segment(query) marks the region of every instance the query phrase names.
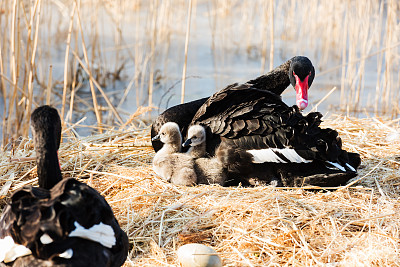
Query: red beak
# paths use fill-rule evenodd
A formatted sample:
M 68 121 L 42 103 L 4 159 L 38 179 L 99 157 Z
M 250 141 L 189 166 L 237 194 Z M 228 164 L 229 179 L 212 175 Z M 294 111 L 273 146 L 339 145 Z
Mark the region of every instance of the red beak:
M 307 75 L 305 79 L 302 82 L 300 79 L 297 75 L 293 72 L 296 82 L 295 86 L 296 94 L 296 103 L 300 110 L 304 110 L 308 105 L 308 87 L 309 89 L 308 83 L 309 75 Z

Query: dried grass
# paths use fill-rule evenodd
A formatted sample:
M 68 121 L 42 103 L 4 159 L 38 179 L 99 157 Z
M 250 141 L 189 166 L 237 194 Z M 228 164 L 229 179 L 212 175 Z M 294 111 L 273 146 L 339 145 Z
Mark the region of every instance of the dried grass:
M 360 153 L 363 161 L 356 183 L 338 190 L 313 192 L 302 189 L 279 189 L 268 186 L 249 188 L 236 187 L 228 188 L 212 185 L 189 187 L 176 186 L 163 181 L 154 174 L 151 167 L 151 161 L 154 154 L 149 141 L 149 129 L 109 130 L 105 133 L 78 139 L 73 136 L 72 130 L 66 131 L 59 155 L 64 177 L 71 176 L 89 179 L 83 180 L 101 192 L 110 204 L 123 229 L 127 232 L 132 246 L 125 266 L 178 266 L 175 252 L 181 244 L 196 242 L 210 245 L 219 253 L 225 266 L 303 266 L 307 265 L 350 266 L 399 266 L 400 188 L 399 159 L 397 155 L 400 147 L 400 129 L 398 121 L 375 118 L 360 119 L 338 116 L 325 122 L 323 126 L 338 129 L 346 149 Z M 21 139 L 0 156 L 0 191 L 2 206 L 14 190 L 26 184 L 37 184 L 36 177 L 32 140 Z

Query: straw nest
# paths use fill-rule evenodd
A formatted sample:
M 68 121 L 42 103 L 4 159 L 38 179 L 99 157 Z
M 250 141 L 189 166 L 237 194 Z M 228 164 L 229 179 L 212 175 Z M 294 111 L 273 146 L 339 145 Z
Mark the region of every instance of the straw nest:
M 125 266 L 178 266 L 175 253 L 180 245 L 193 242 L 206 244 L 214 248 L 220 255 L 225 266 L 275 266 L 292 265 L 296 266 L 313 265 L 352 266 L 399 266 L 400 196 L 399 154 L 400 142 L 400 128 L 397 120 L 386 120 L 378 118 L 359 119 L 337 116 L 324 122 L 323 126 L 337 129 L 347 150 L 361 153 L 363 161 L 358 176 L 346 186 L 333 190 L 307 190 L 300 188 L 277 188 L 266 186 L 251 188 L 234 187 L 230 188 L 208 185 L 189 187 L 176 186 L 163 181 L 152 172 L 151 161 L 155 153 L 151 147 L 148 127 L 133 127 L 123 130 L 110 130 L 105 133 L 83 138 L 75 138 L 71 129 L 64 132 L 64 139 L 59 152 L 64 177 L 74 176 L 81 179 L 98 190 L 107 199 L 122 227 L 128 234 L 131 247 Z M 19 139 L 1 155 L 0 176 L 0 202 L 2 210 L 10 195 L 17 189 L 26 184 L 37 184 L 36 171 L 34 160 L 33 142 L 29 139 Z

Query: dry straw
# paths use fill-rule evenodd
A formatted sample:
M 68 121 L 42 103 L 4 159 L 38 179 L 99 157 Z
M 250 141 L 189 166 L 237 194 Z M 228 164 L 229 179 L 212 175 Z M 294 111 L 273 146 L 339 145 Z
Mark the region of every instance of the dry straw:
M 212 185 L 189 187 L 176 186 L 163 181 L 152 172 L 151 163 L 154 152 L 150 145 L 149 128 L 141 128 L 132 117 L 135 126 L 119 130 L 109 129 L 105 133 L 77 139 L 71 126 L 63 132 L 64 137 L 59 154 L 64 177 L 77 177 L 97 189 L 109 202 L 123 228 L 128 234 L 132 248 L 125 266 L 178 266 L 175 253 L 179 246 L 188 243 L 197 242 L 213 246 L 222 258 L 225 266 L 312 266 L 330 263 L 336 266 L 399 266 L 399 238 L 400 216 L 398 198 L 400 191 L 400 181 L 398 153 L 400 146 L 400 128 L 397 120 L 386 120 L 378 118 L 361 119 L 338 116 L 324 122 L 323 126 L 337 129 L 347 150 L 360 153 L 363 161 L 356 182 L 332 191 L 321 190 L 311 191 L 300 188 L 281 189 L 268 186 L 250 188 L 234 187 L 228 188 Z M 32 139 L 22 139 L 15 142 L 0 158 L 0 190 L 2 207 L 13 191 L 27 184 L 37 185 Z

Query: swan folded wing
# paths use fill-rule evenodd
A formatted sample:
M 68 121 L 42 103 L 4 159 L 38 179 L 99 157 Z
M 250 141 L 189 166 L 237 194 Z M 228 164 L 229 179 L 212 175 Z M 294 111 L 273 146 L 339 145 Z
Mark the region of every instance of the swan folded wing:
M 258 157 L 257 163 L 260 163 L 262 155 L 266 155 L 262 158 L 268 159 L 270 154 L 270 160 L 266 160 L 263 162 L 300 163 L 310 162 L 314 160 L 337 162 L 341 156 L 345 153 L 336 141 L 311 138 L 307 138 L 287 139 L 288 133 L 284 131 L 276 131 L 264 136 L 259 135 L 245 136 L 236 139 L 222 138 L 222 142 L 226 146 L 235 147 L 241 150 L 246 151 L 254 156 Z M 275 155 L 282 160 L 274 159 Z
M 58 217 L 61 226 L 66 234 L 70 237 L 79 237 L 95 241 L 107 247 L 110 247 L 116 244 L 117 231 L 122 231 L 116 221 L 111 208 L 102 196 L 97 191 L 83 183 L 79 182 L 74 179 L 66 179 L 61 182 L 51 189 L 52 198 L 57 200 L 63 207 L 63 211 Z
M 232 147 L 235 153 L 247 152 L 253 156 L 253 163 L 271 162 L 278 163 L 307 163 L 317 160 L 324 162 L 327 168 L 332 168 L 342 171 L 355 170 L 347 166 L 348 161 L 347 152 L 341 149 L 341 141 L 337 132 L 331 129 L 320 129 L 322 115 L 318 112 L 312 112 L 305 116 L 300 111 L 297 106 L 288 107 L 278 95 L 252 88 L 250 84 L 239 85 L 235 84 L 227 87 L 211 96 L 198 111 L 194 117 L 192 124 L 199 124 L 207 127 L 210 132 L 219 136 L 226 147 Z M 235 162 L 228 156 L 228 162 Z
M 0 238 L 12 235 L 16 243 L 28 246 L 36 241 L 37 235 L 40 229 L 40 224 L 43 216 L 48 218 L 52 215 L 48 211 L 46 204 L 50 195 L 47 190 L 30 186 L 25 186 L 13 194 L 11 198 L 10 204 L 6 207 L 0 220 L 0 224 L 1 228 L 0 233 Z M 43 206 L 44 204 L 44 208 L 40 208 Z
M 30 186 L 26 186 L 13 194 L 11 198 L 11 204 L 7 205 L 0 219 L 0 262 L 11 262 L 20 257 L 32 254 L 31 250 L 28 248 L 35 242 L 37 234 L 40 228 L 40 223 L 42 216 L 40 209 L 40 205 L 42 202 L 46 202 L 49 195 L 47 190 L 44 190 Z
M 91 227 L 87 229 L 81 225 L 77 222 L 73 222 L 76 228 L 71 232 L 70 231 L 69 237 L 78 237 L 86 239 L 97 242 L 106 247 L 110 248 L 116 244 L 116 240 L 114 231 L 110 225 L 103 224 L 102 222 Z
M 283 123 L 272 129 L 270 133 L 262 135 L 258 134 L 241 136 L 237 138 L 227 138 L 225 137 L 221 139 L 225 147 L 229 147 L 236 148 L 236 152 L 244 151 L 252 155 L 253 159 L 251 161 L 254 163 L 262 163 L 266 162 L 279 163 L 309 163 L 315 160 L 322 161 L 327 168 L 342 171 L 349 171 L 354 172 L 355 170 L 351 165 L 347 164 L 349 161 L 346 151 L 342 150 L 341 145 L 341 141 L 336 131 L 328 128 L 324 129 L 319 129 L 319 114 L 313 117 L 315 121 L 297 120 L 295 126 L 287 125 Z M 290 117 L 289 120 L 294 120 Z
M 334 161 L 330 161 L 325 158 L 328 156 L 309 150 L 299 150 L 291 148 L 266 148 L 264 149 L 250 149 L 245 151 L 250 154 L 251 154 L 252 158 L 251 162 L 254 163 L 310 163 L 316 160 L 322 162 L 326 168 L 342 172 L 356 172 L 356 169 L 348 163 L 347 151 L 343 151 Z
M 257 91 L 253 98 L 244 96 L 243 97 L 237 96 L 233 99 L 241 98 L 243 102 L 236 105 L 232 104 L 211 102 L 207 107 L 203 109 L 204 113 L 200 115 L 200 109 L 191 124 L 199 124 L 205 126 L 214 134 L 224 137 L 233 139 L 251 135 L 268 135 L 276 129 L 283 129 L 291 126 L 292 122 L 288 121 L 300 111 L 295 107 L 288 108 L 280 99 L 274 99 L 279 103 L 271 102 L 266 98 L 272 95 L 268 92 L 262 92 L 262 95 L 266 94 L 268 96 L 258 96 L 259 90 L 251 89 L 246 89 L 251 92 Z M 220 110 L 221 106 L 225 106 L 224 110 Z M 217 106 L 215 109 L 213 106 Z
M 286 148 L 282 149 L 272 148 L 266 148 L 268 149 L 251 150 L 247 150 L 247 152 L 251 154 L 253 157 L 253 163 L 263 163 L 267 162 L 280 163 L 308 163 L 312 162 L 312 160 L 308 160 L 300 156 L 296 151 L 297 150 Z
M 245 110 L 240 110 L 244 107 L 249 107 L 251 110 L 254 105 L 254 101 L 258 102 L 264 99 L 270 99 L 269 103 L 278 103 L 286 108 L 288 106 L 283 103 L 280 97 L 268 91 L 261 90 L 252 88 L 249 84 L 232 84 L 221 90 L 210 97 L 199 109 L 193 118 L 192 124 L 198 124 L 207 121 L 212 121 L 213 118 L 226 116 L 227 113 L 231 113 L 234 117 L 245 113 Z M 248 104 L 252 102 L 252 106 Z

